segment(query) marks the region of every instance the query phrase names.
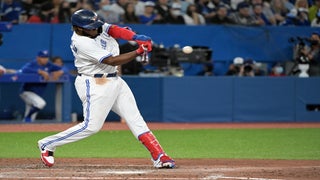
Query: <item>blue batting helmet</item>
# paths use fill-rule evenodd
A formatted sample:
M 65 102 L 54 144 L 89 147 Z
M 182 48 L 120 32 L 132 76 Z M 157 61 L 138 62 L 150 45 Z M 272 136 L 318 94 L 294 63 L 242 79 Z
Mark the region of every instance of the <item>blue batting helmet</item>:
M 71 22 L 73 26 L 77 26 L 86 29 L 96 29 L 100 27 L 104 24 L 104 20 L 100 17 L 94 12 L 90 10 L 82 9 L 73 13 L 73 14 L 71 17 Z

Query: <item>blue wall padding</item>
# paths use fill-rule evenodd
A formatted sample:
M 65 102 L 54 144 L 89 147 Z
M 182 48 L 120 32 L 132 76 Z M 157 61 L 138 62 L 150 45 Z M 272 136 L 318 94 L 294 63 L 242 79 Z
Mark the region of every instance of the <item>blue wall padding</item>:
M 141 113 L 147 121 L 168 122 L 287 122 L 320 121 L 320 111 L 308 111 L 306 107 L 309 104 L 317 104 L 320 106 L 320 77 L 307 78 L 287 77 L 276 78 L 272 77 L 240 78 L 236 77 L 186 77 L 182 78 L 174 77 L 139 77 L 129 76 L 124 78 L 131 88 L 136 98 L 137 103 Z M 0 109 L 4 111 L 24 111 L 24 105 L 18 95 L 20 85 L 17 83 L 0 83 Z M 40 114 L 53 118 L 54 112 L 54 100 L 55 84 L 50 84 L 45 94 L 45 98 L 48 104 Z M 82 106 L 73 86 L 71 92 L 72 112 L 77 112 L 80 116 L 82 113 Z M 112 113 L 106 118 L 110 120 L 120 119 L 116 114 Z
M 187 119 L 190 121 L 215 122 L 228 122 L 232 121 L 232 107 L 231 105 L 233 102 L 232 92 L 233 80 L 232 78 L 217 78 L 205 77 L 201 78 L 195 77 L 189 77 L 187 78 L 165 78 L 163 85 L 163 113 L 164 117 L 163 120 L 167 122 L 183 122 Z

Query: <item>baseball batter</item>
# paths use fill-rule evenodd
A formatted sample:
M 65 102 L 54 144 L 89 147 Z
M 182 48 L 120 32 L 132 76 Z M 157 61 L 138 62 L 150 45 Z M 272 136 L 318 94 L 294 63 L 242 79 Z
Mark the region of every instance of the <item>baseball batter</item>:
M 80 140 L 96 133 L 101 129 L 108 114 L 111 110 L 126 120 L 127 124 L 135 137 L 147 148 L 151 154 L 154 168 L 175 168 L 175 162 L 164 151 L 159 143 L 146 124 L 137 107 L 135 99 L 130 89 L 126 83 L 121 77 L 117 76 L 117 66 L 124 64 L 143 54 L 146 49 L 149 53 L 152 49 L 151 38 L 144 35 L 139 35 L 128 29 L 106 23 L 94 12 L 89 10 L 82 9 L 77 11 L 72 15 L 71 20 L 74 32 L 71 39 L 71 49 L 75 58 L 75 66 L 77 67 L 79 75 L 77 76 L 74 84 L 78 95 L 82 102 L 84 121 L 62 132 L 45 138 L 38 141 L 38 145 L 41 152 L 41 159 L 44 164 L 49 167 L 54 166 L 54 158 L 53 154 L 57 147 L 62 145 Z M 126 40 L 134 40 L 139 44 L 139 48 L 134 51 L 119 55 L 119 46 L 116 40 L 118 38 Z

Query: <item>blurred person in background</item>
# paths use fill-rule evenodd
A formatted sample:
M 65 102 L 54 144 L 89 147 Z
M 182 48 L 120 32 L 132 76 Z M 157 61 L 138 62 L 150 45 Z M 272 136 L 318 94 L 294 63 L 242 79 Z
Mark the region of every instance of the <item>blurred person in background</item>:
M 319 13 L 320 5 L 320 0 L 314 0 L 313 2 L 315 3 L 311 4 L 310 3 L 311 7 L 309 9 L 309 20 L 312 21 L 317 18 L 318 15 L 317 14 Z
M 19 23 L 19 19 L 20 13 L 24 10 L 19 2 L 20 1 L 8 0 L 4 0 L 1 5 L 1 11 L 0 15 L 1 19 L 0 20 L 2 21 L 9 22 L 13 24 L 17 24 Z
M 312 76 L 319 76 L 320 74 L 320 50 L 320 32 L 316 31 L 312 33 L 309 39 L 308 38 L 309 43 L 304 44 L 302 48 L 296 48 L 294 54 L 295 54 L 294 59 L 300 60 L 299 59 L 304 56 L 310 66 L 309 71 L 309 75 Z
M 116 24 L 119 24 L 121 22 L 119 14 L 113 11 L 112 6 L 108 4 L 109 0 L 103 0 L 100 2 L 101 8 L 96 12 L 99 16 L 103 18 L 105 22 Z M 102 6 L 101 4 L 102 2 L 103 4 Z
M 125 24 L 139 24 L 140 22 L 138 16 L 136 16 L 135 9 L 135 7 L 133 3 L 127 3 L 125 7 L 125 12 L 123 22 Z
M 189 4 L 188 6 L 185 14 L 183 14 L 183 17 L 186 25 L 205 25 L 206 23 L 204 18 L 199 12 L 198 14 L 197 8 L 195 4 Z
M 302 8 L 308 10 L 309 10 L 309 5 L 308 0 L 295 0 L 295 4 L 294 5 L 296 9 Z
M 244 62 L 244 59 L 241 57 L 236 57 L 233 59 L 233 63 L 230 64 L 228 70 L 225 75 L 228 76 L 239 76 L 240 69 Z
M 145 10 L 143 15 L 138 16 L 139 18 L 139 22 L 142 24 L 150 25 L 153 24 L 162 23 L 163 21 L 162 16 L 157 13 L 154 10 L 155 5 L 154 2 L 150 1 L 146 1 L 148 2 L 145 2 Z
M 31 16 L 30 17 L 27 22 L 30 23 L 59 23 L 59 21 L 58 16 L 54 14 L 54 11 L 53 6 L 51 2 L 47 2 L 40 7 L 40 11 L 38 13 Z
M 311 27 L 320 27 L 320 12 L 319 10 L 316 16 L 312 21 L 311 23 Z
M 287 26 L 310 26 L 310 21 L 308 19 L 308 13 L 306 9 L 300 8 L 299 9 L 293 8 L 295 9 L 291 9 L 291 10 L 287 15 L 285 21 L 284 21 L 278 25 Z
M 270 8 L 272 11 L 274 15 L 275 20 L 275 24 L 278 25 L 285 20 L 286 15 L 289 11 L 286 7 L 284 1 L 285 0 L 271 0 L 270 4 Z
M 203 15 L 207 23 L 208 22 L 209 22 L 211 18 L 213 18 L 216 14 L 214 7 L 214 4 L 210 1 L 212 0 L 195 0 L 195 4 L 197 5 L 198 12 Z
M 50 80 L 58 80 L 63 73 L 60 67 L 54 64 L 49 61 L 49 52 L 46 50 L 42 50 L 38 52 L 35 60 L 29 62 L 24 65 L 19 72 L 27 74 L 33 74 L 41 76 L 45 82 L 37 83 L 23 83 L 21 89 L 20 96 L 25 103 L 26 108 L 25 106 L 24 122 L 33 122 L 36 118 L 38 112 L 45 107 L 46 103 L 43 97 L 42 97 L 47 86 L 47 83 L 43 83 Z
M 261 4 L 254 4 L 252 8 L 253 13 L 253 17 L 255 20 L 255 24 L 258 26 L 265 26 L 272 25 L 272 24 L 268 19 L 263 12 L 263 11 L 262 7 L 263 8 Z
M 243 64 L 240 68 L 239 75 L 241 77 L 252 77 L 256 76 L 256 68 L 255 63 L 252 59 L 248 59 L 246 60 L 245 60 Z
M 238 4 L 237 11 L 230 14 L 230 18 L 234 24 L 247 26 L 251 26 L 256 25 L 256 21 L 250 13 L 250 5 L 248 3 L 244 2 Z
M 131 4 L 132 3 L 134 4 L 135 14 L 137 16 L 142 15 L 144 12 L 144 2 L 139 0 L 131 0 Z
M 70 23 L 71 15 L 72 15 L 70 5 L 70 3 L 66 1 L 62 1 L 59 5 L 57 14 L 58 14 L 59 23 Z
M 170 6 L 168 0 L 157 0 L 154 8 L 156 14 L 157 13 L 159 16 L 157 24 L 158 23 L 166 23 L 166 20 L 169 15 L 170 11 Z
M 271 73 L 270 71 L 269 76 L 276 77 L 286 76 L 285 75 L 285 73 L 284 68 L 282 64 L 278 62 L 277 62 L 272 66 Z
M 183 19 L 183 14 L 184 14 L 181 9 L 181 5 L 177 3 L 173 3 L 170 7 L 170 11 L 169 15 L 167 19 L 167 23 L 172 24 L 186 24 L 185 21 L 184 17 Z
M 229 18 L 228 13 L 228 9 L 224 5 L 220 5 L 222 6 L 217 7 L 216 15 L 211 19 L 209 23 L 216 24 L 233 24 L 233 21 Z
M 60 67 L 61 67 L 62 70 L 64 74 L 69 74 L 70 71 L 69 70 L 64 64 L 64 62 L 61 56 L 54 56 L 53 58 L 52 56 L 52 60 L 51 58 L 52 63 Z
M 186 14 L 187 8 L 190 4 L 194 4 L 195 3 L 191 3 L 187 1 L 183 0 L 171 0 L 170 2 L 171 6 L 173 3 L 176 3 L 180 5 L 181 6 L 181 10 L 184 14 L 185 12 Z
M 31 15 L 36 14 L 37 10 L 38 12 L 38 7 L 36 5 L 33 1 L 34 0 L 21 0 L 21 5 L 23 9 L 23 10 L 26 14 L 27 16 L 27 20 Z
M 275 19 L 274 14 L 271 9 L 270 7 L 270 3 L 268 1 L 258 0 L 250 0 L 250 12 L 251 14 L 255 14 L 254 10 L 252 10 L 256 7 L 254 6 L 257 5 L 261 6 L 261 11 L 263 11 L 259 14 L 263 14 L 264 18 L 273 25 L 277 24 Z
M 111 9 L 114 13 L 118 14 L 118 15 L 120 18 L 120 22 L 123 22 L 123 18 L 125 13 L 125 8 L 126 4 L 130 1 L 128 0 L 117 0 L 116 3 L 112 3 L 111 5 Z M 110 23 L 109 21 L 108 23 Z

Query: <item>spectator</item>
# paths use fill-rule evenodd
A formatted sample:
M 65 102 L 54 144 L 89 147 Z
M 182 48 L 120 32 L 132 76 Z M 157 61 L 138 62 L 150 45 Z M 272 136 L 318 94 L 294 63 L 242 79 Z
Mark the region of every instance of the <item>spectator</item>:
M 285 26 L 310 26 L 310 21 L 309 23 L 308 17 L 307 10 L 302 8 L 299 8 L 298 10 L 294 8 L 287 14 L 285 21 L 280 24 L 280 25 Z
M 312 21 L 317 18 L 317 14 L 319 13 L 320 5 L 320 0 L 314 0 L 314 2 L 310 8 L 309 9 L 309 20 Z
M 49 2 L 43 5 L 42 5 L 40 10 L 37 14 L 33 15 L 28 19 L 28 23 L 59 23 L 59 21 L 58 16 L 55 15 L 52 3 Z
M 320 12 L 319 10 L 316 16 L 317 17 L 313 19 L 311 23 L 311 27 L 320 27 Z
M 195 3 L 191 3 L 187 1 L 183 0 L 171 0 L 170 2 L 171 4 L 176 3 L 180 5 L 181 6 L 181 10 L 184 14 L 185 12 L 186 14 L 187 8 L 190 4 L 194 4 Z
M 170 11 L 169 13 L 170 7 L 168 3 L 168 0 L 157 0 L 157 2 L 155 6 L 155 10 L 158 15 L 159 13 L 159 18 L 157 22 L 158 23 L 166 23 L 166 20 L 170 13 Z
M 70 23 L 71 15 L 72 13 L 71 12 L 70 3 L 66 1 L 62 1 L 59 6 L 58 9 L 58 13 L 57 11 L 59 23 Z
M 231 24 L 234 22 L 229 18 L 228 13 L 228 9 L 224 6 L 223 5 L 218 7 L 217 8 L 216 14 L 210 21 L 210 23 L 215 24 Z
M 156 13 L 155 13 L 154 9 L 155 5 L 152 1 L 148 1 L 146 2 L 145 3 L 145 9 L 144 14 L 139 16 L 139 21 L 140 23 L 149 25 L 152 24 L 162 22 L 162 19 L 160 15 Z
M 136 16 L 135 9 L 135 7 L 133 3 L 127 3 L 125 7 L 125 12 L 124 16 L 123 23 L 128 24 L 136 24 L 140 23 L 138 16 Z
M 286 15 L 289 11 L 286 7 L 284 1 L 285 0 L 271 0 L 270 5 L 270 7 L 274 15 L 275 20 L 275 24 L 278 25 L 284 21 L 286 16 Z
M 223 1 L 221 0 L 213 0 L 211 1 L 213 5 L 213 7 L 215 10 L 215 11 L 219 8 L 217 7 L 223 6 L 227 8 L 229 12 L 230 9 L 231 11 L 231 7 Z
M 308 10 L 309 8 L 308 0 L 296 0 L 294 5 L 296 9 L 303 8 Z
M 183 19 L 183 14 L 181 10 L 181 5 L 177 3 L 173 3 L 170 8 L 170 12 L 168 17 L 167 19 L 167 23 L 172 24 L 186 24 L 184 18 Z
M 19 20 L 18 24 L 21 24 L 29 22 L 28 21 L 29 16 L 28 15 L 26 12 L 27 11 L 22 11 L 19 16 Z
M 241 57 L 237 57 L 233 59 L 233 63 L 229 65 L 228 71 L 226 73 L 227 76 L 239 76 L 240 69 L 242 66 L 244 62 L 244 59 Z
M 273 65 L 270 73 L 269 76 L 278 77 L 285 76 L 284 68 L 282 64 L 278 62 Z
M 253 9 L 255 6 L 253 5 L 261 5 L 262 11 L 263 16 L 267 19 L 267 21 L 271 23 L 273 25 L 277 24 L 275 19 L 274 14 L 271 9 L 270 6 L 271 5 L 267 2 L 262 0 L 250 0 L 251 4 L 250 14 L 254 14 Z
M 241 3 L 245 1 L 243 0 L 230 0 L 231 11 L 236 11 L 239 3 Z
M 216 12 L 215 12 L 213 3 L 209 0 L 197 0 L 196 2 L 197 8 L 199 12 L 199 13 L 203 15 L 207 23 L 208 22 L 209 22 L 211 18 L 213 18 L 215 16 Z
M 189 6 L 187 8 L 186 12 L 183 16 L 185 23 L 185 24 L 190 25 L 205 25 L 206 23 L 204 17 L 200 14 L 198 13 L 197 8 L 195 4 L 189 4 Z
M 103 18 L 105 22 L 115 24 L 117 24 L 121 22 L 120 17 L 118 13 L 114 12 L 114 10 L 113 10 L 111 5 L 103 5 L 97 12 L 98 15 Z
M 256 68 L 253 60 L 249 59 L 248 59 L 246 60 L 245 60 L 243 64 L 240 68 L 239 76 L 242 77 L 254 77 L 256 72 Z
M 261 26 L 272 25 L 270 21 L 268 19 L 263 12 L 262 5 L 260 4 L 254 4 L 253 7 L 253 16 L 255 19 L 255 23 L 257 26 Z
M 25 113 L 24 118 L 24 122 L 33 122 L 36 118 L 38 112 L 43 109 L 46 103 L 42 96 L 46 88 L 47 83 L 24 83 L 22 86 L 20 96 L 26 105 Z M 46 49 L 38 52 L 36 59 L 32 61 L 25 64 L 21 69 L 21 73 L 32 74 L 40 75 L 45 81 L 51 80 L 57 80 L 64 73 L 59 66 L 55 65 L 49 61 L 49 53 Z
M 116 3 L 111 4 L 111 9 L 112 9 L 114 13 L 118 14 L 118 15 L 120 18 L 120 22 L 124 21 L 123 20 L 123 19 L 125 12 L 125 5 L 130 1 L 126 0 L 117 0 Z
M 21 5 L 18 1 L 10 0 L 4 0 L 4 1 L 1 7 L 1 21 L 3 21 L 10 22 L 14 24 L 18 24 L 19 22 L 19 16 L 20 14 L 23 10 Z
M 21 0 L 21 5 L 23 10 L 26 14 L 27 15 L 27 19 L 32 15 L 36 14 L 38 10 L 38 8 L 34 2 L 33 4 L 33 0 Z
M 291 1 L 287 0 L 283 0 L 287 9 L 290 11 L 291 10 L 296 7 L 294 5 Z
M 250 14 L 249 7 L 250 7 L 248 3 L 244 2 L 240 3 L 238 5 L 237 11 L 231 14 L 230 17 L 230 18 L 235 24 L 249 26 L 256 25 L 256 20 Z
M 144 2 L 139 0 L 132 0 L 130 1 L 134 4 L 135 14 L 137 16 L 142 15 L 144 12 Z

